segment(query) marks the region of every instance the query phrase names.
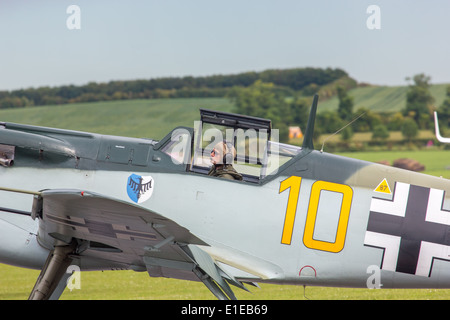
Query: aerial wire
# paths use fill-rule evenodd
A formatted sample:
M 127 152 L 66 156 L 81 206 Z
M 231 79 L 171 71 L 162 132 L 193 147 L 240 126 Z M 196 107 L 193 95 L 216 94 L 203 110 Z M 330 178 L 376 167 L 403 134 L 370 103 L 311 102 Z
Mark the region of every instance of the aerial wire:
M 344 129 L 356 121 L 364 115 L 366 114 L 366 111 L 362 113 L 347 124 L 338 130 L 334 133 L 328 136 L 323 142 L 322 147 L 320 151 L 321 152 L 323 152 L 324 145 L 326 141 L 332 137 L 337 134 Z

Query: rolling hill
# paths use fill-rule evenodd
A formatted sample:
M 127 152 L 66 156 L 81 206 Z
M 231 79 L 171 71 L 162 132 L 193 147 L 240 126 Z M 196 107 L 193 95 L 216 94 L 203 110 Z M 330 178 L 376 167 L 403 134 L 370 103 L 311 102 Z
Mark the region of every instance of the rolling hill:
M 363 87 L 359 87 L 349 90 L 348 94 L 354 98 L 354 111 L 361 107 L 364 107 L 376 112 L 389 111 L 399 111 L 405 107 L 406 101 L 406 94 L 408 87 L 406 86 L 367 86 Z M 435 106 L 438 107 L 442 104 L 446 96 L 446 89 L 449 84 L 436 84 L 431 86 L 430 91 L 435 100 Z M 337 96 L 336 96 L 325 101 L 319 101 L 319 111 L 328 110 L 336 110 L 339 104 Z
M 199 108 L 204 108 L 232 112 L 233 104 L 226 98 L 187 98 L 185 99 L 156 99 L 124 100 L 104 102 L 80 103 L 55 106 L 41 106 L 25 108 L 0 110 L 0 121 L 51 127 L 113 135 L 159 139 L 163 138 L 174 127 L 183 125 L 192 127 L 195 121 L 200 119 Z
M 234 105 L 228 98 L 173 98 L 169 99 L 151 99 L 119 100 L 104 102 L 93 102 L 46 106 L 39 106 L 11 109 L 0 109 L 0 121 L 52 127 L 105 134 L 161 139 L 174 127 L 182 125 L 192 127 L 194 122 L 199 119 L 199 108 L 213 109 L 220 111 L 233 112 Z M 386 86 L 367 86 L 355 88 L 349 91 L 349 95 L 354 98 L 354 111 L 361 107 L 365 107 L 377 112 L 388 111 L 400 111 L 405 107 L 407 86 L 390 87 Z M 437 84 L 431 86 L 430 90 L 435 99 L 435 106 L 439 107 L 445 99 L 447 84 Z M 338 98 L 334 97 L 327 100 L 319 100 L 319 112 L 338 109 Z

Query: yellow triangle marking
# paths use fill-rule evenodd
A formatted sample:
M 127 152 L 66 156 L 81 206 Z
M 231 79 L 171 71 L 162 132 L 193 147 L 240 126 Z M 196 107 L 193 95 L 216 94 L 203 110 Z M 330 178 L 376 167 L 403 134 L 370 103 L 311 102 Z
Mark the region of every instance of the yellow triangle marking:
M 379 183 L 379 185 L 373 190 L 376 192 L 384 193 L 389 194 L 391 194 L 391 190 L 388 183 L 387 182 L 386 177 L 385 179 Z

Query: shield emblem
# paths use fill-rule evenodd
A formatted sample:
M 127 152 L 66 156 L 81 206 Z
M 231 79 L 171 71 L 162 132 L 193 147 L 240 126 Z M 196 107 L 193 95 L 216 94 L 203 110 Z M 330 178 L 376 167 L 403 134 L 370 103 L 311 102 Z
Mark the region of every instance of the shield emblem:
M 150 176 L 143 176 L 132 174 L 128 178 L 127 189 L 127 193 L 130 199 L 136 203 L 141 203 L 147 201 L 151 196 L 153 192 L 154 186 L 154 179 Z

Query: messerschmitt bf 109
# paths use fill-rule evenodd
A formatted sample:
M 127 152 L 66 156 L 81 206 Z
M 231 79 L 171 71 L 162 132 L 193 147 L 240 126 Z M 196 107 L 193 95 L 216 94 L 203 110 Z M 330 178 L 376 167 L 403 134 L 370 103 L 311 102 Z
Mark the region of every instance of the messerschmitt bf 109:
M 74 266 L 81 270 L 125 269 L 148 272 L 150 276 L 202 281 L 218 299 L 236 299 L 232 287 L 248 290 L 248 285 L 265 283 L 325 286 L 404 288 L 450 288 L 450 218 L 448 193 L 450 184 L 448 180 L 378 164 L 342 157 L 314 150 L 313 133 L 318 97 L 314 96 L 302 147 L 279 143 L 270 120 L 200 109 L 200 120 L 192 127 L 177 127 L 160 141 L 112 136 L 8 123 L 0 123 L 0 263 L 41 270 L 29 299 L 58 299 Z M 222 149 L 224 166 L 232 166 L 242 179 L 227 179 L 210 174 L 211 159 L 218 153 L 217 144 L 227 145 Z

